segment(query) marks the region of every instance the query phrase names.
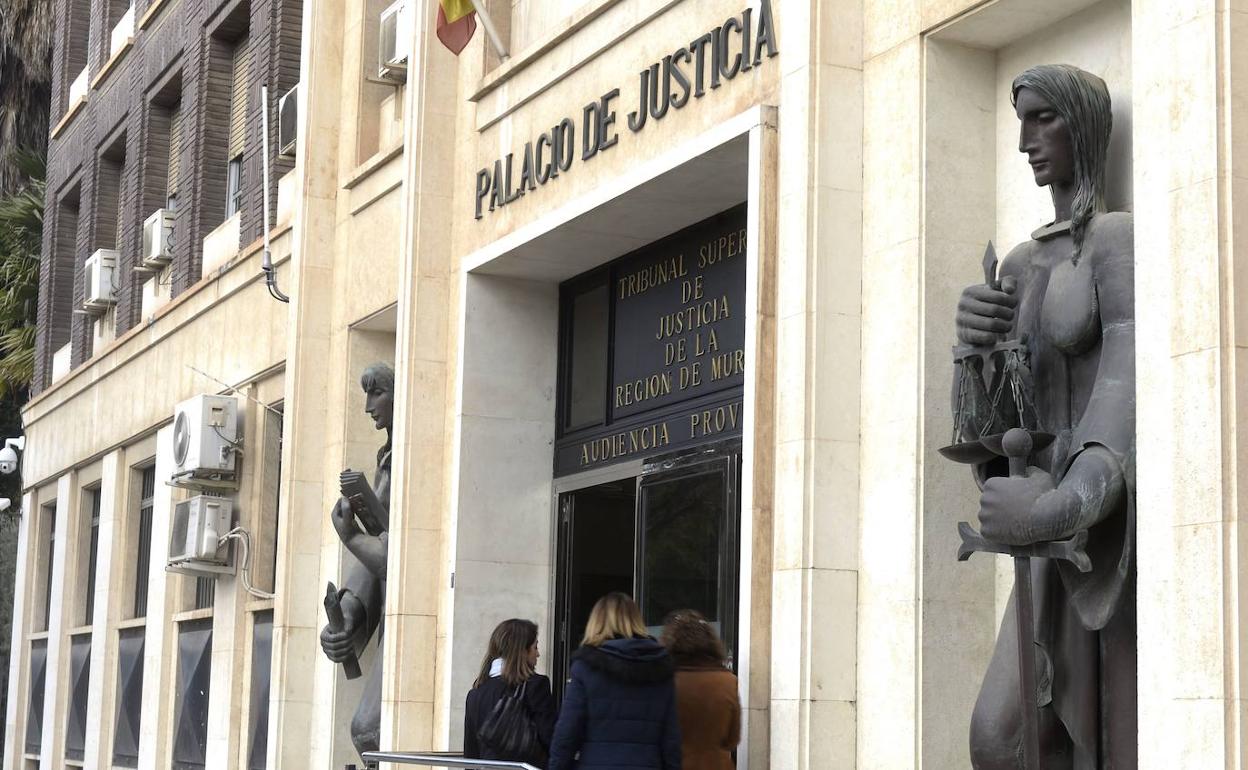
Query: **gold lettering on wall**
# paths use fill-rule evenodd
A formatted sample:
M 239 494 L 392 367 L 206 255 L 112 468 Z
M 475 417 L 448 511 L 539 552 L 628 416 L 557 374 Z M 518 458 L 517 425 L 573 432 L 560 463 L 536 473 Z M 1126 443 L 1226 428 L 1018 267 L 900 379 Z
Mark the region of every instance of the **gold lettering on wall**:
M 631 455 L 640 452 L 644 452 L 670 445 L 671 441 L 669 428 L 666 422 L 658 422 L 582 443 L 580 450 L 580 463 L 582 467 Z
M 713 409 L 698 411 L 689 415 L 690 427 L 690 438 L 699 438 L 712 436 L 727 430 L 733 430 L 738 427 L 742 403 L 738 402 Z
M 673 258 L 662 260 L 618 279 L 619 297 L 621 299 L 642 294 L 652 288 L 686 276 L 687 272 L 684 262 L 684 255 L 680 254 Z

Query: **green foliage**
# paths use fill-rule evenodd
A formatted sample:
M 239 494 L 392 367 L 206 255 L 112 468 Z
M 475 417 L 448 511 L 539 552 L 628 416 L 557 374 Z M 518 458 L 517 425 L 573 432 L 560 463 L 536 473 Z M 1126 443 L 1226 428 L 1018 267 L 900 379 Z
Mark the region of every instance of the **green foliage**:
M 0 399 L 25 392 L 32 380 L 34 371 L 39 268 L 43 221 L 45 162 L 42 157 L 29 151 L 19 150 L 12 153 L 14 163 L 28 180 L 24 186 L 0 199 Z

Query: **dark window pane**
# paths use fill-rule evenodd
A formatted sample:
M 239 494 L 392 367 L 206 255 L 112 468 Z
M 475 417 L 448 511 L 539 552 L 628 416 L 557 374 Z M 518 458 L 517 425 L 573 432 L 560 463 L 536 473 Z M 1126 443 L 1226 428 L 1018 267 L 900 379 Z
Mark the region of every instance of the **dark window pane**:
M 211 663 L 212 619 L 181 623 L 178 636 L 178 666 L 175 716 L 175 728 L 172 761 L 172 770 L 202 770 L 205 766 L 206 733 L 210 691 Z
M 603 423 L 607 391 L 607 355 L 609 315 L 608 286 L 604 284 L 580 293 L 572 299 L 568 331 L 569 349 L 566 431 Z
M 657 631 L 665 616 L 673 610 L 690 608 L 701 611 L 720 633 L 721 560 L 725 558 L 726 480 L 724 473 L 718 471 L 665 479 L 640 485 L 644 532 L 642 581 L 642 608 L 646 625 Z
M 113 750 L 113 765 L 121 767 L 137 767 L 141 721 L 142 691 L 144 668 L 143 656 L 145 643 L 145 627 L 124 629 L 120 631 L 118 651 L 117 708 Z
M 25 741 L 25 753 L 38 755 L 41 751 L 42 731 L 46 679 L 47 645 L 46 640 L 36 640 L 31 643 L 30 660 L 30 689 Z
M 207 609 L 212 607 L 215 599 L 215 579 L 210 577 L 197 577 L 195 588 L 195 609 Z
M 47 631 L 49 627 L 52 589 L 53 565 L 53 560 L 55 541 L 56 519 L 56 509 L 54 505 L 45 508 L 48 530 L 47 551 L 44 555 L 45 585 L 45 591 L 41 630 Z
M 145 617 L 147 613 L 148 582 L 150 569 L 151 537 L 154 499 L 155 493 L 155 467 L 153 466 L 142 471 L 142 485 L 140 501 L 138 544 L 135 572 L 134 617 Z
M 83 625 L 91 625 L 93 620 L 97 563 L 98 540 L 102 497 L 102 490 L 97 488 L 91 491 L 91 510 L 90 533 L 87 574 L 86 579 L 86 599 Z
M 267 770 L 267 739 L 272 647 L 272 611 L 255 613 L 254 622 L 251 667 L 250 713 L 250 745 L 247 770 Z
M 90 658 L 92 634 L 80 634 L 70 638 L 70 699 L 65 738 L 65 759 L 81 761 L 84 757 L 88 698 L 90 683 Z

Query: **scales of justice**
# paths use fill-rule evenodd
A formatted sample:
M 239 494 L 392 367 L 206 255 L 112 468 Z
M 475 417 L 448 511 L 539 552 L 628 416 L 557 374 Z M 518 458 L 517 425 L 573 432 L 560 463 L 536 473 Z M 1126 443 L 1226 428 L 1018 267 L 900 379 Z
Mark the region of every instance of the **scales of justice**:
M 943 457 L 961 464 L 982 465 L 1006 457 L 1010 476 L 1027 476 L 1030 457 L 1050 446 L 1056 436 L 1040 430 L 1034 399 L 1034 384 L 1029 360 L 1028 341 L 1026 336 L 1008 336 L 990 345 L 958 345 L 953 348 L 956 389 L 952 442 L 938 450 Z M 1088 532 L 1082 529 L 1069 539 L 1016 546 L 989 541 L 965 520 L 957 524 L 961 541 L 956 558 L 963 562 L 976 552 L 1007 554 L 1014 559 L 1020 695 L 1022 707 L 1024 768 L 1028 770 L 1040 770 L 1039 709 L 1052 701 L 1047 687 L 1037 687 L 1031 558 L 1066 560 L 1082 573 L 1089 573 L 1093 567 L 1086 551 Z M 983 261 L 985 284 L 1000 289 L 997 273 L 998 260 L 992 243 L 988 242 Z

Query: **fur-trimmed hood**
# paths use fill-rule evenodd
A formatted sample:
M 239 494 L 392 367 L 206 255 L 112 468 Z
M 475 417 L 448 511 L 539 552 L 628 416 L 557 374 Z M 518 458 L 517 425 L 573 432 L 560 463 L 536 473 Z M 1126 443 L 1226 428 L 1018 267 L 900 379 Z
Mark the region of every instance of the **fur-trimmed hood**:
M 665 647 L 651 637 L 608 640 L 599 647 L 582 646 L 573 654 L 573 662 L 578 661 L 619 681 L 636 684 L 648 684 L 669 681 L 674 677 L 675 665 Z

